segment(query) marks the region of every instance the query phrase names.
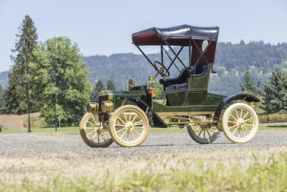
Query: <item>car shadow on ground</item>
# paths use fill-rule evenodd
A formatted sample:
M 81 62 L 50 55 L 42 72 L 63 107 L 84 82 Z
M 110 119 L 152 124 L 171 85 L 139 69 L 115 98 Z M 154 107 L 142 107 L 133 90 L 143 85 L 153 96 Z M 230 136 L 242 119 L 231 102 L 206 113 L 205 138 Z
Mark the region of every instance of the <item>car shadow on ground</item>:
M 209 144 L 180 144 L 182 145 L 178 144 L 156 144 L 148 145 L 144 145 L 136 146 L 140 148 L 153 147 L 164 147 L 171 146 L 169 147 L 175 146 L 179 147 L 180 146 L 191 146 L 196 147 L 207 146 L 214 145 L 212 146 L 225 145 L 235 145 L 235 143 L 213 143 Z M 111 147 L 107 147 L 110 148 L 118 148 L 121 146 L 113 146 Z M 122 147 L 125 148 L 129 148 L 127 147 Z M 243 144 L 239 144 L 237 145 L 241 145 Z

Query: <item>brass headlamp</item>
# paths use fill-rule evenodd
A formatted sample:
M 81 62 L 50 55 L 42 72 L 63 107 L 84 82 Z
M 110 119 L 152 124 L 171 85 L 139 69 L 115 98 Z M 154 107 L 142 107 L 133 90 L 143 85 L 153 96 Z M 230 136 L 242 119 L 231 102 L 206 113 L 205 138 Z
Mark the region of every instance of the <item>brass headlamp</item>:
M 104 113 L 112 112 L 114 108 L 113 103 L 112 101 L 108 100 L 104 101 L 101 103 L 101 112 Z
M 87 107 L 87 111 L 91 113 L 95 113 L 94 114 L 99 112 L 99 104 L 96 102 L 91 101 L 91 102 L 88 103 Z

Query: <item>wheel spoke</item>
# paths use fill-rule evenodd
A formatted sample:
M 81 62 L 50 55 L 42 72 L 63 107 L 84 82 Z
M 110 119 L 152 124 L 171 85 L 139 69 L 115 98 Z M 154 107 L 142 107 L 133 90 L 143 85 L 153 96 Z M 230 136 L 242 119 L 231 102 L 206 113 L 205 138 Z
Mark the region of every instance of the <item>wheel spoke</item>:
M 238 118 L 235 118 L 231 113 L 230 116 L 235 120 Z
M 127 132 L 127 128 L 120 138 L 121 140 L 122 138 L 125 134 Z
M 127 128 L 123 128 L 121 129 L 116 131 L 117 133 Z
M 140 136 L 140 135 L 134 128 L 133 130 L 134 132 Z
M 209 136 L 210 138 L 211 136 L 208 130 L 206 130 Z
M 250 134 L 250 132 L 244 125 L 243 128 L 245 128 Z
M 194 132 L 200 129 L 200 128 L 199 126 L 196 130 L 192 128 L 192 129 Z M 193 127 L 195 127 L 194 125 Z
M 249 120 L 252 120 L 252 118 L 250 118 L 246 120 L 243 121 L 245 122 Z
M 248 114 L 249 116 L 249 113 L 247 111 L 246 113 L 242 119 L 244 120 L 245 119 Z
M 136 115 L 131 122 L 132 124 L 138 115 L 137 113 Z
M 100 134 L 98 132 L 98 143 L 100 143 Z
M 132 132 L 132 131 L 131 129 L 131 133 L 133 140 L 135 140 L 134 136 Z
M 94 116 L 92 116 L 92 118 L 95 123 L 96 125 L 97 123 L 94 118 Z
M 110 138 L 112 137 L 107 133 L 103 131 L 102 133 L 103 133 L 109 137 Z
M 93 133 L 95 132 L 95 130 L 91 132 L 86 135 L 88 136 Z
M 240 135 L 240 129 L 238 129 L 238 139 Z
M 89 121 L 86 122 L 93 126 L 96 126 L 93 124 Z
M 123 112 L 126 122 L 128 122 L 125 112 L 124 114 Z
M 243 137 L 245 137 L 245 134 L 242 128 Z
M 239 127 L 237 127 L 232 134 L 233 136 L 234 134 L 238 128 Z
M 230 123 L 237 123 L 234 121 L 227 121 Z
M 129 122 L 131 122 L 131 110 L 130 113 Z
M 217 130 L 213 128 L 210 128 L 211 131 L 215 133 Z
M 234 125 L 234 126 L 227 128 L 230 129 L 236 127 L 238 125 Z
M 235 110 L 237 118 L 238 119 L 239 118 L 238 115 L 237 110 Z
M 105 143 L 106 140 L 101 132 L 101 135 Z
M 114 124 L 117 126 L 125 126 L 127 125 L 118 124 Z
M 243 109 L 241 109 L 240 119 L 242 117 Z
M 205 138 L 205 129 L 204 131 L 203 134 L 204 132 L 204 137 L 202 138 Z
M 129 130 L 127 133 L 127 142 L 129 139 Z
M 92 139 L 93 140 L 94 140 L 97 134 L 97 132 L 96 132 Z
M 142 125 L 138 123 L 142 122 L 142 120 L 141 120 L 136 122 L 132 125 Z
M 125 122 L 119 117 L 117 118 L 123 122 L 123 124 L 126 124 L 126 122 Z
M 203 129 L 202 128 L 198 135 L 198 138 L 201 133 Z

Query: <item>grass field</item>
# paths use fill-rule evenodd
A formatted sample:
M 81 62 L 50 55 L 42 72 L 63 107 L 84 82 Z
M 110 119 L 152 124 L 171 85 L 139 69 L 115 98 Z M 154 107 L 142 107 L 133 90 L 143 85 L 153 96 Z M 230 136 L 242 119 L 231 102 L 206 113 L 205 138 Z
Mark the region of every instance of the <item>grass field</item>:
M 82 154 L 44 154 L 40 156 L 32 156 L 28 158 L 18 157 L 10 158 L 4 157 L 0 159 L 1 176 L 0 179 L 0 190 L 5 191 L 102 191 L 211 191 L 287 191 L 287 157 L 286 148 L 282 148 L 259 149 L 231 149 L 216 151 L 196 151 L 181 153 L 175 157 L 171 154 L 167 154 L 157 155 L 150 159 L 137 159 L 137 157 L 127 160 L 118 158 L 114 159 L 107 158 L 103 159 L 88 159 Z M 69 156 L 70 160 L 62 159 Z M 245 156 L 242 160 L 242 152 Z
M 63 127 L 59 128 L 58 126 L 58 132 L 55 132 L 55 127 L 52 127 L 48 128 L 32 128 L 32 132 L 42 133 L 46 135 L 78 135 L 79 133 L 79 127 Z M 171 128 L 164 129 L 166 128 L 150 128 L 149 133 L 187 133 L 187 131 L 186 127 L 182 129 L 180 129 L 177 127 L 171 127 Z M 287 123 L 278 124 L 274 123 L 275 124 L 261 124 L 259 125 L 259 129 L 260 131 L 269 130 L 287 130 Z M 17 130 L 10 130 L 2 127 L 2 133 L 26 133 L 27 131 L 27 129 Z

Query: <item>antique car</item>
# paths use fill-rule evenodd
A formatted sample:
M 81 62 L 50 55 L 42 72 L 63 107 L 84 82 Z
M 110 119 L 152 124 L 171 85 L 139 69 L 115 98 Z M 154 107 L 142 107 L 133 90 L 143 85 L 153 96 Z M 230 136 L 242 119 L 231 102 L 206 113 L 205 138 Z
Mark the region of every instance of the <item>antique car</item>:
M 134 147 L 143 143 L 147 137 L 150 127 L 155 128 L 167 128 L 177 126 L 182 127 L 186 125 L 190 137 L 195 141 L 201 144 L 209 144 L 213 142 L 217 139 L 220 132 L 224 132 L 225 136 L 234 143 L 246 143 L 253 139 L 258 130 L 258 120 L 257 115 L 253 108 L 253 102 L 259 102 L 260 100 L 252 95 L 244 94 L 238 94 L 230 96 L 226 96 L 214 94 L 208 92 L 209 81 L 211 73 L 216 73 L 213 68 L 219 31 L 219 27 L 196 27 L 188 25 L 183 25 L 179 26 L 166 28 L 152 28 L 132 34 L 132 42 L 139 50 L 156 71 L 154 76 L 147 75 L 148 80 L 145 85 L 135 86 L 131 78 L 128 83 L 128 89 L 125 91 L 119 91 L 105 90 L 101 92 L 97 101 L 90 101 L 88 105 L 88 111 L 83 117 L 80 123 L 80 134 L 84 142 L 91 147 L 108 147 L 114 140 L 119 146 L 126 147 Z M 143 51 L 141 46 L 159 46 L 161 55 L 161 61 L 151 61 Z M 162 85 L 166 100 L 162 103 L 154 100 L 155 94 L 155 78 L 159 75 L 163 78 L 158 81 Z M 176 66 L 179 72 L 177 78 L 169 78 L 171 65 L 175 65 L 176 59 L 182 67 L 182 71 Z M 174 56 L 169 65 L 164 65 L 164 51 L 166 55 L 168 52 Z M 185 64 L 179 56 L 184 47 L 188 52 L 188 58 Z

